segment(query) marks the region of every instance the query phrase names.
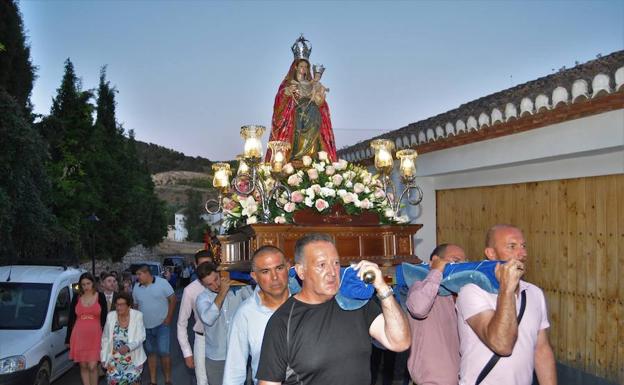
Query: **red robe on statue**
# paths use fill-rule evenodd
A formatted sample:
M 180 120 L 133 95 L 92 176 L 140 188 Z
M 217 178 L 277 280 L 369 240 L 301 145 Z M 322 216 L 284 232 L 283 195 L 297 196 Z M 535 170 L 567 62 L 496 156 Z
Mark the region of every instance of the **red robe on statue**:
M 294 96 L 285 94 L 286 89 L 290 84 L 292 78 L 290 74 L 294 74 L 295 68 L 298 62 L 296 59 L 291 65 L 288 74 L 279 87 L 275 100 L 272 121 L 272 128 L 269 140 L 272 141 L 278 140 L 287 142 L 293 144 L 295 133 L 295 126 L 297 102 Z M 318 108 L 321 115 L 320 134 L 322 149 L 328 153 L 328 158 L 332 161 L 337 161 L 336 148 L 331 122 L 329 107 L 326 101 L 324 101 Z M 266 161 L 270 161 L 271 151 L 269 148 L 266 154 Z

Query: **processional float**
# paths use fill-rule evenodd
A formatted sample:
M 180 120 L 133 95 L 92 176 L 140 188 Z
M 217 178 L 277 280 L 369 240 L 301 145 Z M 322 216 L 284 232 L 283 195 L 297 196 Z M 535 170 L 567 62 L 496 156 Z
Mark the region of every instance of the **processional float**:
M 238 166 L 234 176 L 229 163 L 216 163 L 212 167 L 214 173 L 213 186 L 219 192 L 218 197 L 207 201 L 205 207 L 210 214 L 222 213 L 223 234 L 217 237 L 221 246 L 221 267 L 227 271 L 245 271 L 250 269 L 250 258 L 254 251 L 265 244 L 280 247 L 292 261 L 296 240 L 308 233 L 327 233 L 333 237 L 343 265 L 366 259 L 378 263 L 387 279 L 405 283 L 428 269 L 414 253 L 414 236 L 423 225 L 409 223 L 411 219 L 403 211 L 405 205 L 419 206 L 424 195 L 416 183 L 416 150 L 404 149 L 395 153 L 399 161 L 398 176 L 395 173 L 394 143 L 387 139 L 377 139 L 370 142 L 374 155 L 374 174 L 368 168 L 337 158 L 334 136 L 326 97 L 329 90 L 320 82 L 326 67 L 319 64 L 310 67 L 311 44 L 301 35 L 292 46 L 293 61 L 276 94 L 267 152 L 263 154 L 262 138 L 267 128 L 260 125 L 246 125 L 241 128 L 240 134 L 244 142 L 242 155 L 237 156 Z M 399 269 L 399 276 L 395 277 L 395 266 L 405 262 L 411 264 Z M 401 181 L 400 186 L 394 183 L 394 178 Z

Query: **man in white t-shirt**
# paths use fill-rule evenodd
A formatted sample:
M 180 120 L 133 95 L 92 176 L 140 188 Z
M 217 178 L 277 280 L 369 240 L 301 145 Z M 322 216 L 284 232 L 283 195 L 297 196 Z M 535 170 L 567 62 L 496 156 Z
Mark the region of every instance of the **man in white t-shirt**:
M 486 239 L 485 255 L 490 260 L 499 260 L 507 262 L 496 267 L 496 275 L 500 285 L 498 294 L 491 294 L 471 283 L 462 288 L 457 299 L 458 323 L 461 359 L 460 370 L 460 385 L 474 385 L 479 383 L 478 378 L 482 377 L 481 385 L 494 384 L 523 385 L 531 385 L 534 369 L 537 375 L 540 385 L 555 385 L 557 381 L 554 355 L 548 339 L 547 330 L 550 325 L 548 321 L 546 304 L 542 290 L 536 286 L 521 280 L 525 272 L 525 264 L 527 257 L 526 244 L 522 231 L 512 225 L 496 225 L 489 230 Z M 480 375 L 494 354 L 501 356 L 488 373 Z M 521 306 L 522 291 L 526 297 L 523 316 L 519 324 L 517 319 Z
M 196 385 L 208 385 L 205 367 L 205 341 L 203 324 L 198 316 L 195 303 L 197 296 L 203 292 L 204 288 L 199 280 L 195 280 L 184 288 L 179 311 L 177 323 L 177 338 L 187 367 L 195 370 L 196 380 Z M 214 262 L 213 253 L 209 250 L 200 250 L 194 255 L 195 267 L 207 262 L 211 263 Z M 187 329 L 189 320 L 192 316 L 195 321 L 193 327 L 194 337 L 192 348 L 190 343 Z

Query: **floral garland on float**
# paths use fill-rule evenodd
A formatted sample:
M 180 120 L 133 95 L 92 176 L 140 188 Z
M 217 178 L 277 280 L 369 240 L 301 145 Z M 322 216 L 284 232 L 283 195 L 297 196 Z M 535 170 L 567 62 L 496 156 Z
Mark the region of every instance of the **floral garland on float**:
M 295 223 L 297 212 L 312 211 L 321 215 L 331 215 L 333 208 L 340 206 L 347 215 L 356 216 L 368 213 L 377 215 L 377 224 L 402 224 L 410 222 L 406 214 L 397 216 L 389 203 L 378 175 L 373 175 L 365 168 L 342 159 L 335 162 L 330 161 L 326 152 L 320 151 L 315 159 L 305 155 L 299 162 L 286 163 L 282 166 L 279 174 L 271 173 L 271 164 L 260 164 L 258 177 L 270 191 L 277 183 L 282 183 L 290 189 L 290 194 L 283 191 L 269 199 L 270 223 L 280 224 Z M 230 189 L 231 193 L 223 197 L 222 205 L 223 213 L 223 226 L 226 232 L 245 225 L 258 223 L 262 202 L 257 190 L 248 195 L 236 193 L 236 189 Z M 249 183 L 249 178 L 241 178 L 241 167 L 246 173 L 246 166 L 243 159 L 240 160 L 237 182 L 244 191 Z

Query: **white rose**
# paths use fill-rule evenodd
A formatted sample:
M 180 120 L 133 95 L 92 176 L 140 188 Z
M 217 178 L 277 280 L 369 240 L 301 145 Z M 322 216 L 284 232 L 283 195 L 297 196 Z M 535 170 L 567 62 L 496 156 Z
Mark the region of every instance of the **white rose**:
M 332 183 L 337 186 L 341 184 L 343 182 L 343 178 L 342 175 L 338 174 L 336 174 L 332 176 Z
M 332 166 L 327 166 L 325 169 L 325 173 L 329 176 L 335 174 L 336 169 Z
M 322 163 L 315 163 L 314 165 L 313 163 L 313 168 L 317 170 L 319 173 L 323 173 L 321 172 L 325 171 L 325 165 Z
M 404 223 L 408 223 L 410 221 L 408 216 L 404 214 L 404 215 L 399 216 L 394 219 L 399 223 L 403 224 Z
M 362 182 L 366 185 L 369 185 L 371 183 L 371 179 L 372 180 L 370 175 L 368 175 L 362 178 Z
M 368 209 L 372 208 L 373 205 L 372 202 L 370 202 L 368 198 L 366 198 L 359 203 L 361 203 L 360 207 L 364 209 Z
M 310 156 L 306 155 L 305 154 L 302 158 L 302 159 L 304 166 L 310 166 L 312 163 L 312 158 Z
M 257 223 L 257 218 L 256 216 L 252 216 L 248 218 L 247 217 L 246 223 L 249 224 L 253 224 Z
M 327 152 L 323 151 L 319 151 L 318 154 L 318 159 L 322 161 L 326 161 L 328 159 L 328 155 Z
M 351 193 L 347 193 L 341 196 L 342 199 L 345 204 L 353 203 L 354 199 L 354 195 Z
M 390 208 L 386 208 L 388 209 L 385 209 L 384 214 L 387 218 L 391 218 L 395 216 L 395 215 L 394 211 Z
M 305 193 L 307 197 L 306 199 L 309 198 L 311 199 L 315 197 L 315 192 L 313 188 L 311 187 L 310 187 L 305 190 Z
M 304 201 L 304 204 L 309 207 L 312 207 L 314 205 L 314 201 L 313 198 L 309 197 L 306 197 Z
M 315 184 L 311 186 L 311 187 L 316 194 L 320 193 L 321 189 L 321 186 L 319 184 Z
M 345 186 L 346 188 L 350 188 L 353 187 L 353 184 L 349 179 L 346 183 L 345 181 Z
M 335 197 L 336 193 L 334 189 L 323 187 L 322 189 L 321 187 L 320 195 L 323 197 Z
M 282 216 L 278 216 L 273 220 L 278 224 L 282 224 L 286 223 L 286 218 Z
M 337 195 L 340 197 L 342 197 L 346 195 L 347 193 L 347 191 L 343 189 L 340 189 L 337 191 Z

